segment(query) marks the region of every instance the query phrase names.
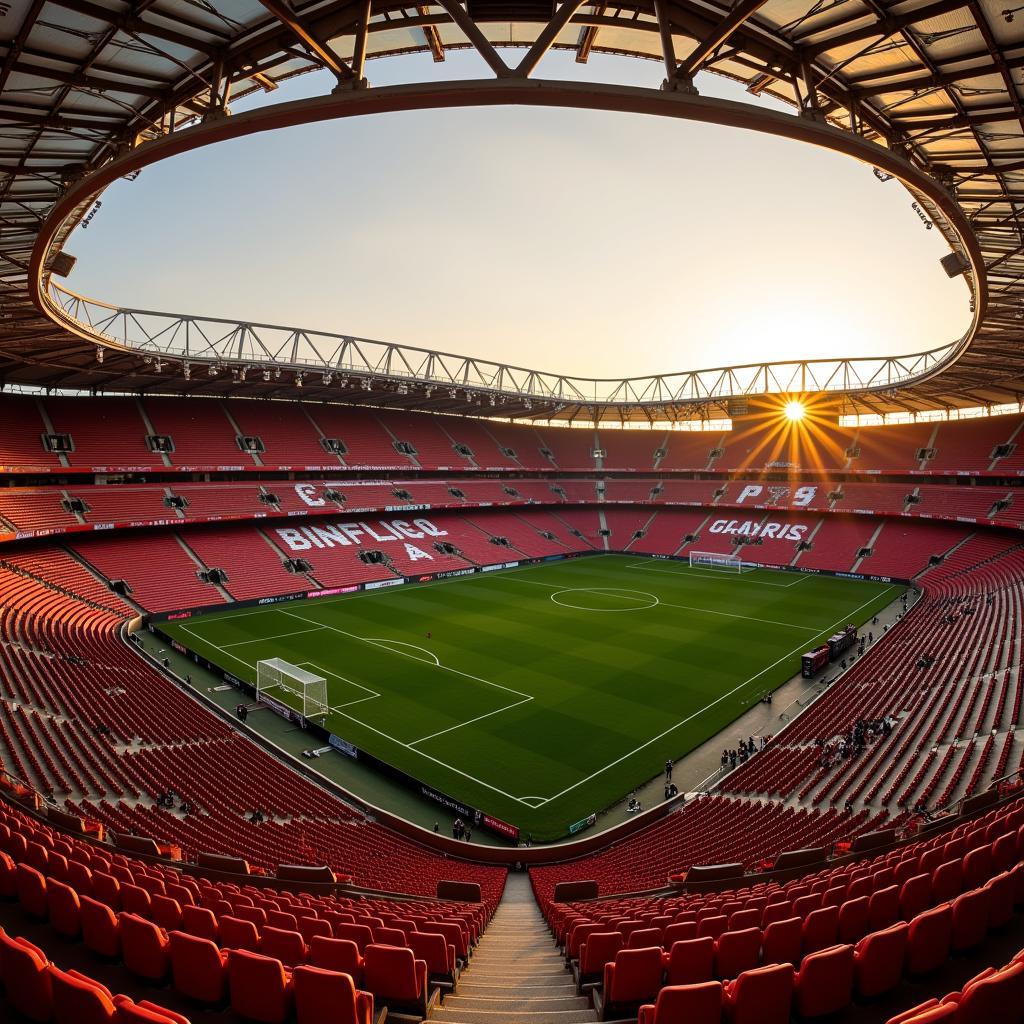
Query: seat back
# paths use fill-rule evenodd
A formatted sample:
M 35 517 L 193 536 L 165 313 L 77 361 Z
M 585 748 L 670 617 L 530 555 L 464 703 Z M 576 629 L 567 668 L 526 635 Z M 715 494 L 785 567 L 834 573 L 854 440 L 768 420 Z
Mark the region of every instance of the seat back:
M 670 950 L 675 942 L 697 938 L 697 926 L 695 921 L 681 922 L 677 921 L 665 927 L 663 931 L 662 944 L 665 949 Z
M 306 946 L 302 936 L 299 932 L 268 926 L 261 931 L 261 951 L 265 956 L 278 958 L 286 967 L 293 967 L 305 962 L 306 958 Z
M 804 919 L 802 931 L 803 953 L 812 953 L 835 944 L 838 932 L 839 910 L 834 905 L 813 911 Z
M 211 910 L 205 907 L 191 906 L 182 907 L 182 913 L 180 929 L 184 932 L 216 942 L 219 937 L 217 918 Z
M 309 964 L 327 970 L 345 973 L 352 976 L 357 985 L 362 984 L 363 968 L 363 959 L 356 944 L 353 940 L 329 938 L 322 936 L 314 936 L 309 945 Z M 443 937 L 433 936 L 444 943 Z M 415 955 L 420 956 L 419 951 Z
M 655 1004 L 641 1007 L 639 1020 L 641 1024 L 673 1024 L 683 1020 L 690 1024 L 719 1024 L 722 1012 L 722 984 L 716 980 L 702 983 L 664 987 L 658 993 Z
M 107 904 L 83 895 L 80 899 L 80 911 L 83 942 L 87 948 L 100 955 L 109 958 L 117 957 L 120 953 L 120 925 L 114 912 Z
M 798 918 L 792 917 L 787 919 L 774 922 L 765 928 L 762 935 L 763 963 L 767 965 L 789 963 L 795 967 L 800 963 L 803 951 L 802 928 L 803 922 Z
M 928 973 L 943 965 L 949 957 L 953 919 L 951 906 L 946 903 L 919 914 L 909 922 L 906 969 L 911 975 Z
M 663 971 L 661 946 L 636 949 L 623 949 L 617 954 L 613 963 L 606 966 L 605 977 L 607 984 L 606 998 L 609 1003 L 641 1003 L 655 998 L 661 986 Z
M 373 997 L 370 993 L 358 992 L 351 976 L 347 974 L 323 969 L 312 966 L 299 966 L 293 973 L 294 1002 L 297 1024 L 320 1024 L 325 1021 L 330 1021 L 334 1024 L 371 1024 L 373 1017 Z
M 716 941 L 715 964 L 716 973 L 721 980 L 735 978 L 744 971 L 758 967 L 761 944 L 761 930 L 756 927 L 735 931 L 727 931 Z
M 952 903 L 953 925 L 951 940 L 951 949 L 955 952 L 960 952 L 974 947 L 984 940 L 988 929 L 990 893 L 987 889 L 976 889 L 957 897 Z
M 588 936 L 581 947 L 580 962 L 579 968 L 582 975 L 591 975 L 602 972 L 605 964 L 614 960 L 619 951 L 623 948 L 623 938 L 619 932 L 599 932 Z
M 908 921 L 929 908 L 932 902 L 931 883 L 931 876 L 927 874 L 918 874 L 907 879 L 903 884 L 900 891 L 900 913 L 904 920 Z
M 852 997 L 854 974 L 854 949 L 850 944 L 844 944 L 817 951 L 805 957 L 796 976 L 796 1009 L 802 1017 L 815 1017 L 838 1012 L 848 1006 Z
M 894 884 L 872 894 L 869 901 L 869 928 L 873 931 L 881 930 L 896 922 L 900 916 L 900 889 Z
M 231 1009 L 238 1015 L 267 1024 L 283 1024 L 289 1016 L 291 1008 L 291 990 L 282 964 L 279 960 L 245 950 L 231 950 L 228 956 L 228 979 Z
M 795 975 L 793 965 L 786 963 L 763 966 L 745 971 L 727 987 L 726 998 L 731 1024 L 789 1024 L 791 1013 Z
M 423 960 L 427 965 L 428 974 L 433 976 L 451 974 L 455 969 L 454 954 L 454 947 L 450 946 L 444 936 L 432 933 L 411 932 L 408 937 L 408 944 L 417 959 Z
M 49 968 L 53 998 L 53 1024 L 114 1024 L 117 1016 L 117 1009 L 108 991 L 102 986 L 74 972 L 64 972 L 50 964 Z
M 122 946 L 122 959 L 128 969 L 141 977 L 154 981 L 162 981 L 166 976 L 169 965 L 169 943 L 163 931 L 150 921 L 131 913 L 122 912 L 119 916 Z
M 412 949 L 371 943 L 364 952 L 364 983 L 367 989 L 383 1000 L 406 1002 L 417 1001 L 423 994 L 420 978 L 415 967 L 416 961 Z
M 967 984 L 962 991 L 958 1000 L 957 1024 L 989 1024 L 994 1021 L 1019 1021 L 1024 1015 L 1024 963 L 1017 962 Z
M 210 940 L 173 930 L 169 935 L 171 965 L 174 987 L 181 993 L 193 999 L 211 1004 L 221 1002 L 225 996 L 226 966 L 219 947 Z
M 260 951 L 260 938 L 256 925 L 250 920 L 232 916 L 223 916 L 218 919 L 219 933 L 219 945 L 221 949 L 246 949 L 252 951 Z
M 373 933 L 370 927 L 359 924 L 338 923 L 334 925 L 334 938 L 353 940 L 362 954 L 367 946 L 373 943 Z
M 704 937 L 678 941 L 673 944 L 669 952 L 668 985 L 685 985 L 701 983 L 712 979 L 714 966 L 715 942 L 709 935 Z
M 0 979 L 6 992 L 8 1000 L 13 1008 L 32 1021 L 48 1021 L 52 1014 L 52 992 L 51 979 L 45 954 L 26 940 L 10 936 L 0 927 Z
M 855 977 L 858 994 L 865 999 L 880 995 L 896 987 L 902 978 L 908 940 L 909 926 L 904 922 L 898 922 L 885 929 L 871 933 L 858 942 L 855 951 Z
M 73 939 L 79 936 L 81 928 L 81 910 L 78 895 L 71 887 L 54 879 L 49 879 L 46 891 L 49 921 L 52 928 L 62 936 Z

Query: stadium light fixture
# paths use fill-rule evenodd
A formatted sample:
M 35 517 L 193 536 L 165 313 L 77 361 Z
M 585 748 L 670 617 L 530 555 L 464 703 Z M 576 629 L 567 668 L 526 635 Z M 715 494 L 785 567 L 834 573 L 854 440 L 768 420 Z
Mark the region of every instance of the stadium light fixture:
M 786 417 L 791 423 L 796 423 L 802 420 L 806 413 L 805 406 L 800 402 L 796 400 L 792 400 L 785 405 L 784 412 Z

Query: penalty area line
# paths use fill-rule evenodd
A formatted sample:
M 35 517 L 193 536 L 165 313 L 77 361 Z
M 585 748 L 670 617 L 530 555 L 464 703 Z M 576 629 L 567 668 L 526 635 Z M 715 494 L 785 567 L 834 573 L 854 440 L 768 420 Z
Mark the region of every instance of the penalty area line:
M 619 764 L 658 741 L 735 694 L 776 666 L 799 652 L 805 645 L 801 644 L 778 659 L 770 665 L 741 683 L 709 704 L 671 726 L 634 749 L 561 791 L 547 798 L 545 804 L 561 797 Z M 870 599 L 844 617 L 840 622 L 850 620 L 866 607 L 892 590 L 898 590 L 898 586 L 890 586 L 880 594 Z M 819 635 L 823 636 L 838 624 L 834 623 L 830 628 L 820 631 Z

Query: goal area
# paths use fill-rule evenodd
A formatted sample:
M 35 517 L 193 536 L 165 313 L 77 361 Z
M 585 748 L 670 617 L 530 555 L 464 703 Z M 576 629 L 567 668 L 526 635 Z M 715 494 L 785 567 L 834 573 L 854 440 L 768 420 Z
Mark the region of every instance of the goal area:
M 689 563 L 691 567 L 698 567 L 720 571 L 739 573 L 743 571 L 743 564 L 742 559 L 739 555 L 718 553 L 691 551 L 689 555 Z
M 326 715 L 329 711 L 325 678 L 279 658 L 258 661 L 256 686 L 258 702 L 268 697 L 295 707 L 294 702 L 283 699 L 282 695 L 286 694 L 298 699 L 298 709 L 305 718 Z

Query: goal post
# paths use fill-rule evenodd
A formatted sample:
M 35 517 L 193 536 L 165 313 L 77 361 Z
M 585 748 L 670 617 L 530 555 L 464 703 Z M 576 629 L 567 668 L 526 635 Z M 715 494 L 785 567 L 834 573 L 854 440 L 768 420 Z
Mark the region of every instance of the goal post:
M 698 567 L 726 572 L 734 572 L 738 573 L 743 571 L 743 563 L 740 555 L 719 553 L 691 551 L 689 555 L 689 563 L 691 567 Z
M 298 699 L 298 709 L 306 719 L 328 714 L 326 678 L 278 658 L 257 661 L 257 700 L 261 701 L 268 697 L 293 706 L 293 702 L 284 699 L 282 695 L 286 694 Z

